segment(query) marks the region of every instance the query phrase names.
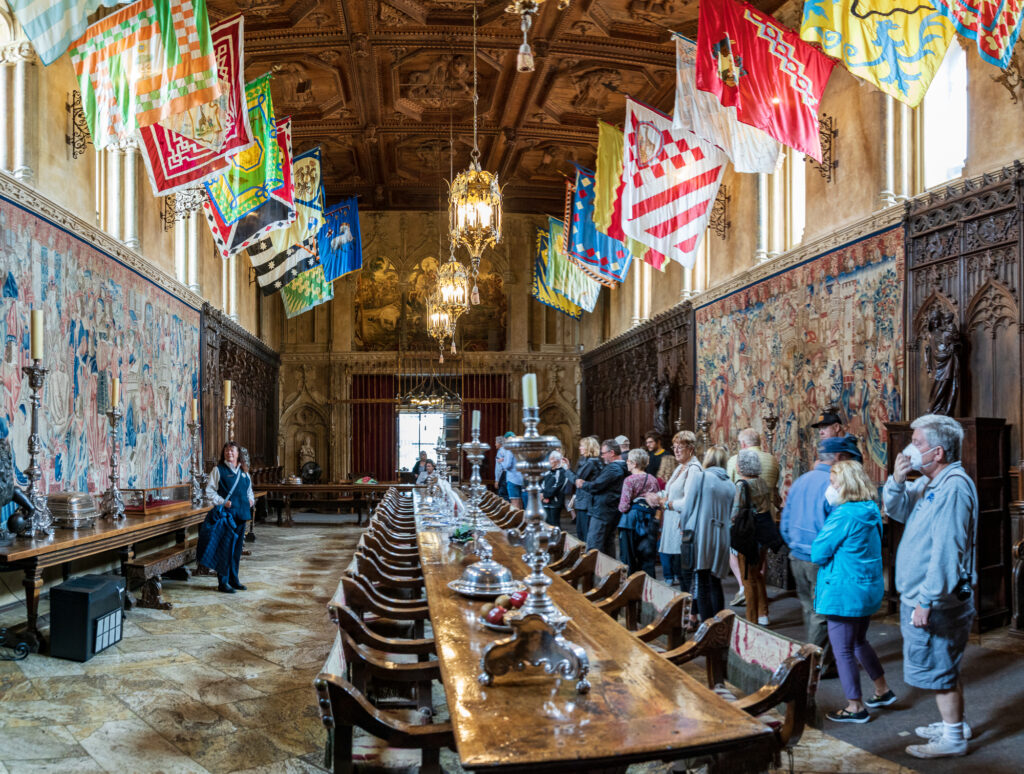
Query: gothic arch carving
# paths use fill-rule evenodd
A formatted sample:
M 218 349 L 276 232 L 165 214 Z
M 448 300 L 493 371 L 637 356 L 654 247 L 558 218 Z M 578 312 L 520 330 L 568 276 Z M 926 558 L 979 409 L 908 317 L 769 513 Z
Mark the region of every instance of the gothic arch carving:
M 937 305 L 940 309 L 953 313 L 957 318 L 959 315 L 956 303 L 938 290 L 931 293 L 922 303 L 914 317 L 912 328 L 915 340 L 919 340 L 925 333 L 927 328 L 927 322 L 933 307 Z
M 299 469 L 298 452 L 307 436 L 315 454 L 315 460 L 325 472 L 329 472 L 329 418 L 325 409 L 309 400 L 304 400 L 289 408 L 282 417 L 282 430 L 283 448 L 282 463 L 286 473 L 294 472 L 298 475 Z
M 979 328 L 984 330 L 994 340 L 1002 327 L 1014 325 L 1018 318 L 1018 309 L 1012 293 L 1004 284 L 991 278 L 978 291 L 970 301 L 966 314 L 968 332 Z

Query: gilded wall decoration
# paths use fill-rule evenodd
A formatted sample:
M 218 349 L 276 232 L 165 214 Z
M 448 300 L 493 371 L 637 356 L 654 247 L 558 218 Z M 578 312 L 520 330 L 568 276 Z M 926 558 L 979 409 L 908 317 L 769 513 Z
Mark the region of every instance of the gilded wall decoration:
M 750 425 L 762 431 L 762 416 L 772 407 L 779 418 L 774 450 L 779 458 L 786 487 L 811 465 L 818 433 L 810 427 L 815 414 L 834 400 L 838 402 L 851 432 L 859 437 L 867 471 L 874 480 L 883 480 L 886 455 L 885 422 L 899 420 L 902 414 L 903 346 L 902 296 L 904 269 L 902 229 L 896 228 L 872 235 L 749 286 L 697 310 L 697 418 L 710 420 L 712 441 L 734 445 L 738 431 Z
M 364 266 L 358 277 L 354 303 L 355 325 L 353 340 L 355 349 L 365 351 L 398 350 L 402 304 L 398 271 L 387 257 L 377 256 L 364 261 Z

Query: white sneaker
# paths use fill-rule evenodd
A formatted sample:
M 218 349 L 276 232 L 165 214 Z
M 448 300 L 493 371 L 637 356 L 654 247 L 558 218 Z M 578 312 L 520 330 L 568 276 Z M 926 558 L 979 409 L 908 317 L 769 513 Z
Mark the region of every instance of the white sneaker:
M 915 733 L 920 737 L 927 740 L 932 740 L 943 736 L 944 730 L 942 721 L 938 721 L 928 725 L 915 728 Z M 964 739 L 967 740 L 972 737 L 972 730 L 968 723 L 964 720 L 963 725 L 963 731 Z
M 766 626 L 770 625 L 770 620 L 768 616 L 759 616 L 757 623 L 762 626 Z
M 927 744 L 911 745 L 905 749 L 908 754 L 918 758 L 932 758 L 964 756 L 967 752 L 967 741 L 954 742 L 943 736 L 931 739 Z

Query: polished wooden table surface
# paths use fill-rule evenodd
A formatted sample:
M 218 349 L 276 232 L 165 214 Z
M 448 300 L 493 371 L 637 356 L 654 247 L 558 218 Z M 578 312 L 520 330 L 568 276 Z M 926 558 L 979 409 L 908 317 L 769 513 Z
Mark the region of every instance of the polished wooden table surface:
M 406 485 L 390 483 L 379 484 L 345 483 L 305 484 L 288 484 L 262 483 L 257 486 L 267 492 L 269 499 L 280 500 L 284 510 L 278 509 L 278 526 L 292 526 L 292 499 L 298 495 L 298 499 L 340 499 L 371 502 L 381 497 L 391 488 L 403 491 L 411 490 L 413 485 Z M 357 525 L 362 523 L 361 510 L 357 512 Z
M 423 531 L 417 536 L 431 619 L 461 765 L 471 770 L 578 771 L 647 760 L 670 760 L 742 748 L 750 761 L 762 760 L 766 768 L 772 756 L 772 731 L 727 702 L 652 650 L 555 574 L 549 591 L 555 603 L 574 620 L 566 627 L 565 636 L 585 649 L 590 661 L 591 692 L 577 695 L 574 680 L 562 681 L 533 668 L 498 676 L 491 687 L 479 685 L 480 659 L 487 644 L 509 635 L 489 631 L 476 620 L 483 602 L 464 598 L 447 588 L 447 583 L 462 574 L 461 551 L 451 546 L 443 532 Z M 494 559 L 509 568 L 517 579 L 528 575 L 521 548 L 510 546 L 500 532 L 488 533 Z
M 134 559 L 134 544 L 149 538 L 174 533 L 177 544 L 186 542 L 186 529 L 202 522 L 211 506 L 196 509 L 185 505 L 172 511 L 146 516 L 130 516 L 118 522 L 98 518 L 93 527 L 79 530 L 57 529 L 52 537 L 41 539 L 18 539 L 10 546 L 0 547 L 0 571 L 22 569 L 24 573 L 23 585 L 26 593 L 27 618 L 23 633 L 34 651 L 45 645 L 45 641 L 37 626 L 39 596 L 43 586 L 43 570 L 48 567 L 64 565 L 70 561 L 118 549 L 124 575 L 124 565 Z

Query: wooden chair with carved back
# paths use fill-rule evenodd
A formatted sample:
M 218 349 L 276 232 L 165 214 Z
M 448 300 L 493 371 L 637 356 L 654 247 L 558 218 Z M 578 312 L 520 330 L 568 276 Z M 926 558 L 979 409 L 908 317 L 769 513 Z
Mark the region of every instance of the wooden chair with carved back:
M 394 546 L 384 541 L 379 534 L 367 530 L 361 538 L 365 545 L 373 549 L 382 557 L 392 564 L 399 565 L 418 566 L 420 562 L 418 549 L 413 546 Z
M 355 553 L 370 557 L 384 573 L 401 578 L 413 578 L 422 579 L 422 568 L 418 565 L 413 566 L 408 564 L 404 565 L 394 564 L 386 559 L 382 554 L 368 544 L 361 544 L 355 549 Z
M 385 752 L 392 748 L 420 751 L 419 770 L 425 774 L 440 773 L 439 754 L 441 747 L 455 748 L 451 723 L 423 724 L 425 717 L 422 713 L 414 713 L 418 723 L 409 722 L 408 713 L 381 710 L 373 705 L 359 689 L 345 678 L 344 644 L 340 632 L 323 668 L 314 682 L 320 714 L 329 735 L 329 754 L 334 774 L 352 774 L 357 762 L 371 767 L 381 762 Z M 356 744 L 353 733 L 355 728 L 359 728 L 371 735 L 372 739 Z
M 383 570 L 372 557 L 357 552 L 354 556 L 355 565 L 354 569 L 356 573 L 364 577 L 369 582 L 381 587 L 389 593 L 399 590 L 417 596 L 422 596 L 423 584 L 423 577 L 403 577 L 391 575 Z
M 818 675 L 817 667 L 822 651 L 818 646 L 797 641 L 738 617 L 732 611 L 724 610 L 702 624 L 691 641 L 662 655 L 680 666 L 699 657 L 705 657 L 708 686 L 718 694 L 769 726 L 775 734 L 780 750 L 787 752 L 791 772 L 793 768 L 792 750 L 799 742 L 809 716 L 813 711 Z M 785 704 L 785 715 L 779 715 L 774 709 Z

